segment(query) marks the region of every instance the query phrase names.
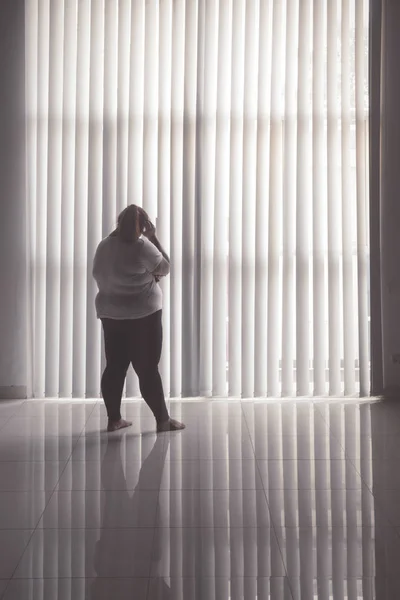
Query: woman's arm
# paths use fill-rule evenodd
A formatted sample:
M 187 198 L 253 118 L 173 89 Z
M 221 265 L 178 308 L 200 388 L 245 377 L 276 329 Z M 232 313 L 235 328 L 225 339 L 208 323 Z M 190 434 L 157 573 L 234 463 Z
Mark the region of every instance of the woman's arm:
M 170 272 L 170 263 L 164 258 L 163 257 L 160 263 L 157 267 L 152 273 L 155 277 L 163 277 L 167 276 Z
M 170 263 L 170 259 L 169 257 L 161 245 L 158 239 L 155 234 L 152 237 L 148 238 L 156 247 L 162 254 L 165 260 L 169 263 Z
M 142 234 L 153 244 L 162 255 L 163 258 L 157 267 L 152 273 L 158 283 L 161 277 L 164 277 L 169 274 L 170 270 L 170 259 L 168 255 L 163 248 L 156 235 L 156 229 L 151 220 L 147 218 L 143 224 Z
M 161 245 L 156 235 L 156 229 L 152 222 L 148 218 L 144 223 L 144 227 L 142 233 L 161 253 L 166 261 L 170 264 L 170 259 L 169 257 Z

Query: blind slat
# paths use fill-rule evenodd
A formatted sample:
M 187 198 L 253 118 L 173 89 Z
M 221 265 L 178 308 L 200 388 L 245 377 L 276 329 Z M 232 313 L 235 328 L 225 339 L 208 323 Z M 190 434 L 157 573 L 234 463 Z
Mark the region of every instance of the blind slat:
M 328 34 L 327 79 L 327 118 L 328 138 L 327 142 L 328 150 L 328 277 L 329 281 L 328 289 L 329 325 L 329 360 L 330 394 L 336 396 L 341 395 L 341 364 L 340 366 L 342 328 L 340 278 L 341 261 L 340 257 L 341 251 L 341 214 L 339 201 L 340 193 L 340 172 L 339 111 L 337 94 L 338 82 L 338 55 L 337 51 L 338 33 L 338 9 L 337 0 L 329 0 L 327 14 Z
M 182 250 L 182 214 L 183 192 L 183 143 L 184 121 L 184 69 L 185 47 L 185 0 L 180 0 L 173 3 L 172 63 L 174 67 L 171 74 L 172 80 L 171 115 L 171 235 L 170 240 L 172 269 L 170 286 L 171 294 L 170 298 L 171 314 L 171 344 L 170 349 L 171 375 L 170 394 L 175 397 L 181 395 L 182 373 L 182 264 L 183 259 Z
M 242 343 L 241 300 L 242 291 L 241 278 L 242 250 L 242 229 L 241 225 L 242 211 L 242 176 L 243 154 L 243 108 L 244 86 L 245 4 L 243 0 L 233 1 L 232 48 L 232 91 L 231 124 L 230 167 L 229 235 L 229 322 L 228 345 L 229 375 L 229 396 L 241 396 L 241 347 Z
M 37 160 L 38 168 L 36 182 L 37 186 L 36 199 L 36 257 L 35 290 L 35 331 L 34 354 L 34 369 L 35 377 L 34 392 L 36 397 L 43 397 L 45 393 L 45 385 L 46 343 L 45 339 L 46 325 L 46 284 L 47 262 L 46 258 L 47 200 L 48 195 L 47 184 L 48 143 L 49 125 L 47 117 L 49 110 L 49 98 L 48 94 L 49 78 L 50 9 L 49 1 L 39 2 L 38 12 L 38 116 L 43 115 L 42 119 L 38 118 L 37 141 Z
M 296 336 L 295 329 L 296 325 L 295 298 L 296 289 L 295 268 L 296 246 L 296 183 L 297 161 L 297 140 L 296 97 L 298 81 L 298 66 L 297 61 L 299 37 L 299 9 L 297 3 L 291 3 L 287 6 L 286 27 L 286 57 L 285 80 L 285 115 L 284 138 L 283 191 L 283 263 L 282 326 L 282 395 L 292 396 L 295 388 L 294 375 L 295 343 Z
M 280 396 L 280 367 L 282 320 L 282 284 L 281 261 L 282 235 L 282 200 L 283 192 L 282 188 L 283 170 L 282 166 L 283 150 L 283 115 L 284 109 L 282 101 L 283 91 L 283 74 L 281 66 L 284 54 L 283 41 L 284 19 L 283 2 L 275 2 L 273 10 L 272 72 L 271 77 L 271 113 L 270 154 L 269 222 L 268 277 L 268 362 L 267 366 L 268 382 L 268 395 L 275 396 Z
M 129 115 L 128 124 L 128 177 L 127 204 L 132 203 L 143 206 L 143 167 L 144 163 L 143 152 L 143 140 L 144 122 L 143 118 L 144 106 L 144 68 L 145 36 L 145 5 L 144 0 L 139 0 L 131 4 L 131 38 L 129 68 Z M 138 378 L 131 367 L 128 371 L 126 383 L 126 395 L 131 398 L 140 396 Z M 124 206 L 118 206 L 122 210 Z
M 313 243 L 313 338 L 314 394 L 318 396 L 325 395 L 327 390 L 326 377 L 327 338 L 325 325 L 327 296 L 326 289 L 327 223 L 327 177 L 326 164 L 327 160 L 325 122 L 326 56 L 324 49 L 326 41 L 326 2 L 318 2 L 314 4 L 313 13 L 313 120 L 312 128 L 313 132 L 312 174 L 312 211 L 313 225 L 312 229 Z
M 77 2 L 70 2 L 65 5 L 64 38 L 64 69 L 63 73 L 64 83 L 63 112 L 62 182 L 61 217 L 61 276 L 60 299 L 60 343 L 59 366 L 60 372 L 59 395 L 63 397 L 72 397 L 73 367 L 73 289 L 74 267 L 74 191 L 75 169 L 75 155 L 76 87 L 77 42 Z
M 213 0 L 205 3 L 205 14 L 204 29 L 202 33 L 204 44 L 204 84 L 202 92 L 203 112 L 200 116 L 201 121 L 200 130 L 200 143 L 201 163 L 198 165 L 202 199 L 199 211 L 201 232 L 200 247 L 200 316 L 199 357 L 199 391 L 201 396 L 212 396 L 212 370 L 213 362 L 212 358 L 213 322 L 212 314 L 213 304 L 213 277 L 215 261 L 214 250 L 214 213 L 213 209 L 215 204 L 216 119 L 217 97 L 217 68 L 218 64 L 215 59 L 218 47 L 218 3 Z
M 103 170 L 102 237 L 106 237 L 115 227 L 117 208 L 117 198 L 121 193 L 121 187 L 123 187 L 123 179 L 120 172 L 117 173 L 119 163 L 123 161 L 121 156 L 117 156 L 117 126 L 119 114 L 118 107 L 118 66 L 119 62 L 118 49 L 119 36 L 118 25 L 118 4 L 111 2 L 106 2 L 105 7 L 104 58 L 104 117 L 103 140 Z M 101 371 L 104 370 L 106 361 L 103 335 L 101 335 Z
M 155 219 L 157 215 L 157 178 L 154 172 L 154 168 L 157 173 L 158 139 L 158 103 L 159 99 L 158 86 L 158 56 L 159 34 L 159 2 L 145 2 L 145 34 L 144 57 L 144 78 L 143 131 L 143 206 L 148 213 L 151 219 Z
M 102 236 L 104 237 L 115 227 L 117 208 L 117 186 L 121 188 L 121 174 L 117 178 L 117 167 L 118 163 L 117 156 L 117 119 L 119 115 L 118 108 L 118 36 L 118 15 L 117 4 L 112 2 L 106 2 L 105 7 L 104 65 L 104 117 L 103 140 L 103 193 Z
M 246 8 L 244 97 L 243 157 L 243 189 L 242 234 L 243 238 L 242 253 L 242 397 L 250 397 L 254 396 L 255 328 L 255 288 L 256 266 L 256 248 L 254 234 L 256 227 L 256 171 L 254 167 L 257 162 L 257 101 L 258 49 L 259 19 L 257 2 L 247 1 Z
M 296 353 L 296 368 L 297 396 L 309 395 L 310 390 L 310 247 L 311 206 L 310 201 L 312 192 L 310 183 L 311 149 L 310 104 L 311 94 L 311 73 L 310 66 L 312 30 L 311 32 L 312 4 L 310 0 L 301 0 L 299 11 L 298 99 L 297 112 L 297 170 L 296 185 L 297 189 L 296 234 L 296 337 L 297 344 Z
M 98 200 L 102 198 L 103 186 L 103 131 L 104 109 L 104 63 L 97 58 L 104 55 L 105 0 L 99 0 L 92 4 L 90 40 L 90 73 L 89 108 L 90 112 L 89 131 L 88 194 L 88 223 L 87 246 L 87 325 L 86 358 L 87 367 L 86 376 L 86 396 L 91 397 L 98 397 L 100 386 L 100 356 L 101 340 L 99 324 L 93 307 L 97 292 L 97 288 L 91 272 L 91 267 L 98 242 L 102 235 L 102 203 Z
M 88 164 L 89 142 L 89 83 L 90 61 L 90 3 L 81 1 L 78 5 L 77 76 L 76 118 L 75 183 L 74 228 L 74 305 L 73 358 L 73 396 L 84 397 L 86 393 L 86 340 L 87 336 L 86 325 L 86 286 L 88 199 Z
M 118 50 L 116 70 L 118 74 L 117 93 L 117 167 L 116 198 L 113 207 L 115 206 L 115 212 L 113 216 L 114 224 L 116 220 L 116 217 L 127 205 L 133 201 L 128 195 L 128 172 L 137 169 L 129 169 L 128 157 L 130 110 L 129 100 L 130 86 L 129 74 L 130 56 L 131 34 L 131 4 L 130 0 L 119 0 L 118 5 Z M 135 199 L 134 203 L 139 203 Z
M 213 396 L 225 396 L 227 392 L 227 351 L 228 287 L 228 266 L 229 204 L 229 159 L 230 137 L 231 75 L 231 70 L 225 67 L 231 64 L 232 56 L 231 38 L 232 34 L 232 0 L 224 0 L 220 5 L 219 13 L 218 50 L 217 108 L 216 121 L 216 150 L 214 223 L 219 225 L 214 230 L 213 314 L 213 369 L 212 390 Z
M 61 207 L 62 173 L 63 85 L 63 34 L 64 12 L 50 3 L 49 89 L 48 87 L 49 99 L 48 109 L 50 121 L 48 144 L 47 185 L 47 192 L 49 200 L 47 207 L 47 250 L 46 260 L 47 264 L 46 279 L 46 361 L 45 390 L 46 396 L 55 397 L 59 394 L 59 372 L 60 328 L 53 326 L 60 321 L 60 284 L 61 248 L 60 244 L 61 232 Z
M 157 229 L 161 242 L 168 253 L 170 252 L 170 231 L 171 209 L 170 205 L 171 191 L 171 175 L 170 171 L 171 157 L 171 98 L 172 48 L 172 1 L 167 1 L 160 5 L 159 79 L 159 126 L 158 149 L 158 197 L 157 201 L 158 209 Z M 163 295 L 163 334 L 167 348 L 171 346 L 170 329 L 170 277 L 162 279 L 160 283 Z M 164 391 L 168 396 L 170 388 L 170 354 L 164 350 L 162 354 L 160 365 L 160 371 L 163 381 Z
M 197 388 L 198 368 L 196 364 L 196 340 L 194 296 L 196 248 L 195 243 L 195 209 L 196 187 L 196 104 L 198 80 L 198 10 L 194 3 L 186 4 L 185 40 L 184 107 L 183 146 L 184 165 L 183 176 L 182 211 L 182 230 L 176 234 L 182 236 L 182 329 L 181 333 L 182 341 L 182 383 L 181 394 L 186 395 L 195 395 Z
M 260 17 L 258 87 L 257 155 L 257 165 L 256 236 L 256 270 L 255 293 L 255 321 L 258 325 L 255 329 L 255 384 L 254 395 L 264 397 L 267 393 L 267 368 L 268 296 L 268 225 L 269 207 L 268 192 L 269 188 L 270 140 L 271 75 L 272 65 L 272 1 L 265 1 L 260 3 Z
M 365 89 L 366 73 L 368 73 L 368 54 L 366 50 L 365 42 L 368 25 L 368 6 L 365 0 L 356 0 L 355 29 L 355 70 L 356 92 L 356 175 L 357 197 L 357 226 L 358 312 L 360 386 L 360 395 L 367 396 L 370 392 L 370 376 L 369 321 L 368 317 L 369 313 L 368 280 L 369 276 L 368 259 L 368 196 L 367 187 L 368 175 L 367 144 L 368 137 L 365 101 Z
M 35 357 L 36 326 L 35 322 L 36 278 L 37 270 L 36 239 L 37 184 L 38 168 L 37 158 L 38 154 L 38 44 L 38 0 L 26 4 L 25 23 L 26 38 L 25 43 L 25 62 L 31 67 L 26 71 L 25 80 L 26 108 L 27 126 L 26 124 L 27 164 L 26 186 L 27 196 L 27 217 L 26 224 L 28 255 L 32 265 L 31 269 L 27 269 L 27 287 L 28 291 L 27 300 L 27 389 L 28 397 L 34 394 L 36 384 Z
M 351 65 L 350 40 L 355 38 L 351 37 L 350 24 L 350 7 L 349 0 L 342 0 L 341 51 L 341 146 L 342 164 L 342 233 L 343 275 L 343 323 L 344 345 L 343 349 L 344 359 L 344 394 L 349 395 L 355 394 L 355 333 L 357 326 L 357 313 L 354 300 L 353 255 L 353 234 L 355 222 L 354 217 L 354 207 L 352 201 L 354 194 L 354 187 L 351 180 L 351 99 L 350 95 Z

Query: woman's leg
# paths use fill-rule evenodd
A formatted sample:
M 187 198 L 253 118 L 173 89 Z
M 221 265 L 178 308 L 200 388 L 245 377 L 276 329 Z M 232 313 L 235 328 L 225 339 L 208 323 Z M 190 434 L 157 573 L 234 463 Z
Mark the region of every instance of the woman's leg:
M 102 376 L 101 387 L 104 402 L 106 406 L 109 421 L 113 423 L 117 423 L 121 421 L 121 415 L 120 411 L 123 389 L 127 371 L 130 363 L 129 346 L 129 323 L 126 321 L 121 321 L 110 319 L 102 319 L 104 335 L 106 362 L 106 367 Z
M 132 321 L 131 344 L 131 360 L 133 367 L 138 375 L 141 394 L 155 416 L 157 423 L 168 421 L 169 417 L 168 411 L 166 405 L 162 382 L 158 367 L 161 355 L 162 345 L 162 312 L 161 310 L 149 316 Z

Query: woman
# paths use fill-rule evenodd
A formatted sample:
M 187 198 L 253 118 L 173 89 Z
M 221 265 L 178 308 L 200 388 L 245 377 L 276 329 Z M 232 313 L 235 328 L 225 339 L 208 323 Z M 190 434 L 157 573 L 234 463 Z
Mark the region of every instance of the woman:
M 154 414 L 159 432 L 184 429 L 184 425 L 170 418 L 166 406 L 162 383 L 158 368 L 162 345 L 162 291 L 158 284 L 159 278 L 168 275 L 170 270 L 169 257 L 164 251 L 157 238 L 155 228 L 144 210 L 136 205 L 129 205 L 119 216 L 116 230 L 99 244 L 94 259 L 93 274 L 99 289 L 96 299 L 97 317 L 101 319 L 104 333 L 106 359 L 107 363 L 102 377 L 101 388 L 108 415 L 108 431 L 113 432 L 133 424 L 122 419 L 120 410 L 124 384 L 128 368 L 131 363 L 138 376 L 141 394 Z

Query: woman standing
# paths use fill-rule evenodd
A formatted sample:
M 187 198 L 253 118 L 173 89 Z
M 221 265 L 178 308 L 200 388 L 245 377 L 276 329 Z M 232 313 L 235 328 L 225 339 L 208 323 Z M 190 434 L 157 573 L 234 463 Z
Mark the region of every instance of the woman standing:
M 138 375 L 141 394 L 154 414 L 159 432 L 184 429 L 184 425 L 170 418 L 166 406 L 162 383 L 158 367 L 162 346 L 162 291 L 158 284 L 159 278 L 168 275 L 170 270 L 169 257 L 164 251 L 156 236 L 155 228 L 145 211 L 136 205 L 130 205 L 119 214 L 117 228 L 99 244 L 94 259 L 93 274 L 99 289 L 96 299 L 97 316 L 102 322 L 105 344 L 106 366 L 102 377 L 101 388 L 108 415 L 108 431 L 112 432 L 132 425 L 121 417 L 120 409 L 125 379 L 130 363 Z

